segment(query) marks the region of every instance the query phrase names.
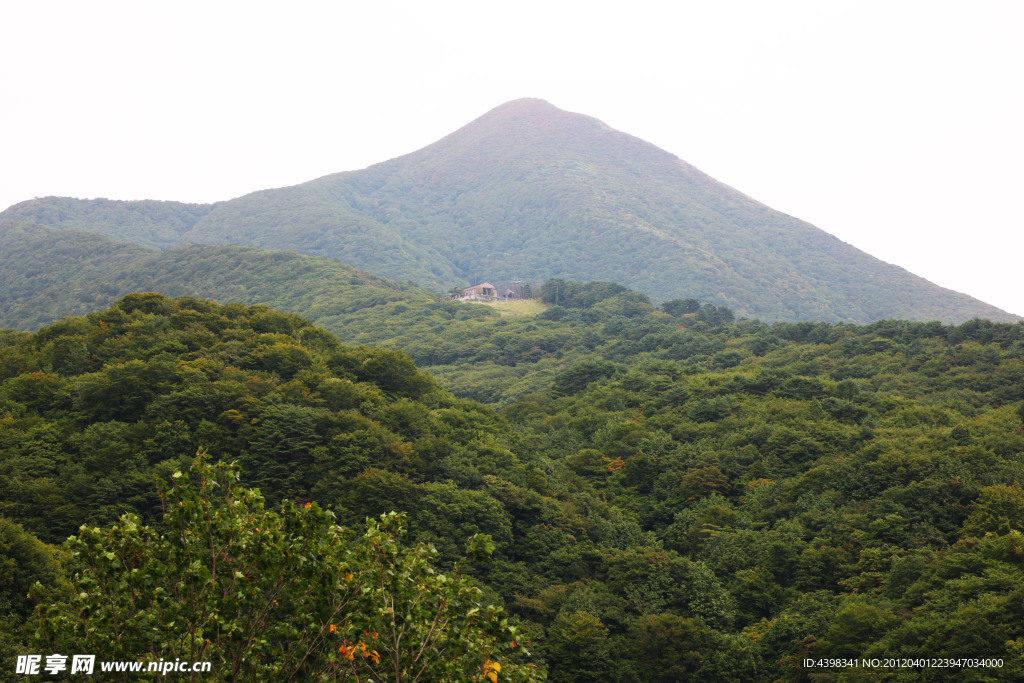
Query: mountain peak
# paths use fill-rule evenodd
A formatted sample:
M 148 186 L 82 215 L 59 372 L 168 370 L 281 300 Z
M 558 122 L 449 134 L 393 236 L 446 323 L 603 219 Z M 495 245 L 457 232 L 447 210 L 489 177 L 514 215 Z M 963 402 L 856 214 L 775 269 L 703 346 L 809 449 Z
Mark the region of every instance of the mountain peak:
M 530 129 L 545 129 L 553 126 L 578 124 L 584 122 L 600 123 L 595 119 L 563 110 L 542 99 L 536 98 L 521 98 L 504 103 L 492 109 L 455 132 L 449 138 L 475 131 L 488 135 L 510 128 L 523 130 Z
M 468 161 L 477 165 L 480 159 L 487 158 L 493 163 L 511 163 L 516 166 L 543 167 L 547 161 L 560 165 L 568 161 L 586 163 L 597 161 L 614 164 L 653 164 L 668 172 L 678 169 L 679 161 L 677 157 L 635 137 L 614 129 L 594 117 L 561 109 L 545 100 L 537 98 L 520 98 L 497 106 L 434 144 L 402 158 L 416 164 L 423 161 L 437 168 L 439 173 L 447 173 Z M 498 169 L 493 166 L 474 170 L 489 177 Z
M 523 115 L 553 112 L 558 112 L 567 113 L 543 99 L 530 97 L 512 100 L 504 103 L 490 110 L 485 116 L 494 114 L 511 115 Z

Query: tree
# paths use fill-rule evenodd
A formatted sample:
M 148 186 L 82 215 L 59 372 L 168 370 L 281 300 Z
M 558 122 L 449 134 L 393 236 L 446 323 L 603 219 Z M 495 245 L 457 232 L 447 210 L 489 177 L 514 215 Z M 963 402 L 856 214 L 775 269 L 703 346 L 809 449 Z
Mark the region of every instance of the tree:
M 607 361 L 586 359 L 578 361 L 556 375 L 551 385 L 552 391 L 556 396 L 564 396 L 573 395 L 584 390 L 589 383 L 610 377 L 616 373 L 616 364 Z
M 1006 534 L 1013 530 L 1024 530 L 1024 489 L 1016 485 L 998 484 L 983 488 L 972 511 L 965 521 L 963 527 L 965 536 L 982 536 L 986 533 Z
M 32 585 L 39 582 L 56 591 L 65 591 L 67 587 L 60 570 L 59 563 L 51 548 L 40 541 L 20 525 L 0 516 L 0 661 L 13 662 L 16 655 L 31 651 L 27 645 L 31 632 L 33 606 L 28 594 Z M 7 680 L 8 671 L 0 672 L 0 680 Z
M 176 472 L 170 485 L 160 482 L 164 516 L 160 525 L 148 528 L 133 514 L 124 515 L 118 524 L 106 529 L 84 527 L 66 545 L 82 567 L 73 580 L 73 597 L 61 603 L 39 585 L 42 644 L 53 652 L 102 652 L 109 660 L 211 661 L 214 674 L 223 680 L 342 680 L 363 681 L 494 680 L 498 671 L 508 680 L 534 680 L 533 668 L 507 659 L 517 653 L 517 633 L 499 607 L 484 604 L 481 591 L 462 572 L 461 562 L 449 574 L 438 571 L 431 562 L 436 551 L 422 544 L 409 548 L 401 543 L 405 518 L 393 512 L 367 523 L 367 533 L 357 541 L 333 522 L 333 514 L 310 502 L 300 507 L 286 501 L 277 512 L 267 511 L 260 492 L 239 486 L 237 468 L 223 463 L 211 464 L 201 450 L 188 474 Z M 478 534 L 468 545 L 469 560 L 486 560 L 494 546 L 487 536 Z
M 649 614 L 641 617 L 630 627 L 627 656 L 637 662 L 636 673 L 638 680 L 661 683 L 686 680 L 689 676 L 694 678 L 702 663 L 702 643 L 708 630 L 699 619 L 686 618 L 671 614 Z
M 661 307 L 664 312 L 676 317 L 687 314 L 695 313 L 700 310 L 701 305 L 698 299 L 688 298 L 686 299 L 675 299 L 663 302 Z
M 547 642 L 548 658 L 552 666 L 550 680 L 554 682 L 577 683 L 608 680 L 608 672 L 612 661 L 611 646 L 608 637 L 608 630 L 597 617 L 584 611 L 576 611 L 572 613 L 562 613 L 554 621 L 549 629 Z

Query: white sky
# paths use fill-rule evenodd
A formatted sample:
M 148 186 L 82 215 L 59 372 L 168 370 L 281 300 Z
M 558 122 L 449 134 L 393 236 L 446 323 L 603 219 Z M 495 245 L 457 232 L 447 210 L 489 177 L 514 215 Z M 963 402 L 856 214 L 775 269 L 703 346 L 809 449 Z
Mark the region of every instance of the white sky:
M 782 0 L 606 3 L 594 2 L 347 2 L 137 2 L 34 1 L 5 3 L 0 10 L 0 207 L 46 195 L 209 202 L 369 165 L 423 147 L 505 101 L 521 97 L 541 97 L 564 109 L 587 114 L 666 149 L 753 198 L 809 222 L 886 261 L 1016 313 L 1024 315 L 1024 288 L 1019 286 L 1024 229 L 1020 206 L 1024 180 L 1024 2 Z

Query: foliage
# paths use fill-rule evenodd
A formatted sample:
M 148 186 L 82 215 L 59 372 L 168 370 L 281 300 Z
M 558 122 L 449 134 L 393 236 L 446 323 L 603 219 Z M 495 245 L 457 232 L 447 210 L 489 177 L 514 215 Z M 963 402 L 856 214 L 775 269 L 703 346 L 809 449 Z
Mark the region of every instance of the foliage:
M 532 680 L 531 670 L 511 662 L 517 634 L 499 608 L 482 603 L 483 596 L 457 565 L 451 573 L 438 572 L 432 565 L 432 550 L 424 544 L 410 548 L 401 545 L 402 518 L 392 513 L 369 523 L 364 538 L 354 542 L 319 505 L 284 503 L 277 512 L 267 511 L 260 493 L 237 484 L 237 469 L 223 463 L 213 466 L 200 453 L 188 474 L 174 472 L 171 485 L 162 484 L 159 497 L 166 510 L 158 527 L 144 526 L 137 515 L 127 514 L 109 529 L 84 526 L 65 546 L 84 566 L 74 579 L 74 596 L 66 603 L 47 603 L 42 608 L 41 635 L 52 652 L 86 651 L 103 653 L 107 659 L 210 661 L 219 680 L 482 680 L 493 667 L 510 680 Z M 486 559 L 493 547 L 485 535 L 470 539 L 471 554 Z
M 70 318 L 37 332 L 0 334 L 0 510 L 45 541 L 57 541 L 83 524 L 102 529 L 132 511 L 141 527 L 156 528 L 163 516 L 151 479 L 187 469 L 198 446 L 242 464 L 245 485 L 258 485 L 274 510 L 318 500 L 349 528 L 394 509 L 406 512 L 411 542 L 433 544 L 438 574 L 474 576 L 487 600 L 520 620 L 522 638 L 552 680 L 774 680 L 826 675 L 801 668 L 806 656 L 995 656 L 1008 662 L 998 675 L 1009 679 L 1022 674 L 1021 553 L 1024 372 L 1024 326 L 977 320 L 959 326 L 886 320 L 864 326 L 738 320 L 707 304 L 660 310 L 617 292 L 577 308 L 554 304 L 536 318 L 499 318 L 472 306 L 434 301 L 399 312 L 400 301 L 354 310 L 333 323 L 348 340 L 392 333 L 391 345 L 408 345 L 412 358 L 392 350 L 348 347 L 300 317 L 264 308 L 139 293 L 84 318 Z M 464 543 L 481 532 L 495 544 L 491 563 L 460 566 Z M 495 404 L 490 407 L 445 392 L 444 383 Z
M 44 585 L 56 595 L 63 595 L 68 589 L 58 555 L 19 525 L 0 516 L 0 660 L 6 664 L 14 662 L 17 656 L 31 651 L 30 642 L 34 628 L 34 611 L 29 592 L 33 585 Z M 6 681 L 14 677 L 14 667 L 0 671 L 0 680 Z

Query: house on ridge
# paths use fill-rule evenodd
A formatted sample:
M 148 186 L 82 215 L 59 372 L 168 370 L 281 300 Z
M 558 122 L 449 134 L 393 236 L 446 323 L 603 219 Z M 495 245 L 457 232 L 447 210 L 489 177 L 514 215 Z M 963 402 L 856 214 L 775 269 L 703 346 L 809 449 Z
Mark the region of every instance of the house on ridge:
M 486 282 L 477 285 L 463 289 L 461 300 L 476 300 L 493 301 L 498 298 L 498 293 L 495 286 Z

